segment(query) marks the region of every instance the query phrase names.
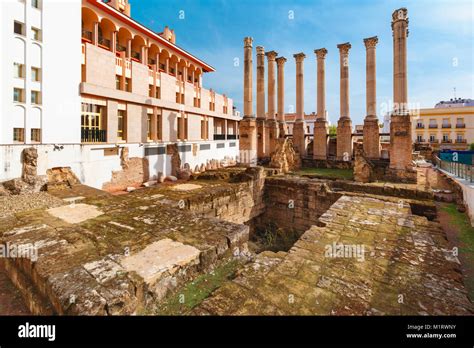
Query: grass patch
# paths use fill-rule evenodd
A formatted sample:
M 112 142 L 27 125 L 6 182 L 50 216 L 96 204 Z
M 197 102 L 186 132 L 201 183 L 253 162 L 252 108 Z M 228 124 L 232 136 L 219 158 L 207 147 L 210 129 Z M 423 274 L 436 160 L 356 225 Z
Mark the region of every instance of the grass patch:
M 324 178 L 340 179 L 351 180 L 353 179 L 353 169 L 340 169 L 320 168 L 303 168 L 293 174 L 302 176 L 306 175 Z
M 194 281 L 189 283 L 170 297 L 160 304 L 149 314 L 158 315 L 184 315 L 198 305 L 211 294 L 214 290 L 218 288 L 227 281 L 231 280 L 234 276 L 236 271 L 240 265 L 239 261 L 233 260 L 218 267 L 211 272 L 207 274 L 197 277 Z
M 457 237 L 460 242 L 459 249 L 459 253 L 465 264 L 464 265 L 470 275 L 474 275 L 474 227 L 471 226 L 468 216 L 464 213 L 460 213 L 457 209 L 454 203 L 443 205 L 442 210 L 449 214 L 450 218 L 450 223 L 458 230 Z M 471 300 L 474 300 L 474 277 L 468 276 L 465 280 L 466 286 Z

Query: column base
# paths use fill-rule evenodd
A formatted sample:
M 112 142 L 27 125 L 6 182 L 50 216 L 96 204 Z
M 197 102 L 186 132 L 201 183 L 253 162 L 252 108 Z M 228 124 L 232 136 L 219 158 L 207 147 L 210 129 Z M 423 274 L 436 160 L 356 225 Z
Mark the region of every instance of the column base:
M 266 149 L 265 154 L 270 157 L 275 150 L 277 142 L 277 140 L 279 137 L 278 133 L 279 131 L 278 125 L 276 120 L 272 119 L 268 119 L 265 124 L 266 138 L 268 140 L 266 144 Z
M 302 158 L 306 155 L 305 132 L 305 122 L 302 120 L 296 120 L 293 126 L 293 143 L 299 154 Z
M 285 138 L 285 137 L 287 134 L 287 129 L 286 122 L 284 121 L 278 121 L 279 134 L 279 138 Z
M 245 116 L 239 123 L 239 164 L 243 166 L 257 166 L 257 134 L 256 119 L 251 116 Z
M 352 135 L 352 122 L 350 118 L 346 117 L 343 117 L 339 119 L 337 127 L 337 142 L 336 159 L 342 161 L 351 161 L 353 156 Z
M 317 119 L 314 125 L 314 129 L 313 152 L 313 159 L 318 160 L 326 160 L 328 152 L 328 137 L 329 131 L 328 122 L 324 119 Z
M 390 169 L 396 171 L 404 171 L 414 168 L 412 160 L 412 140 L 411 131 L 412 127 L 411 120 L 409 115 L 402 115 L 392 114 L 390 126 Z
M 364 121 L 363 132 L 363 148 L 367 158 L 372 159 L 376 159 L 380 158 L 380 143 L 379 128 L 378 119 L 373 117 L 367 116 Z
M 262 159 L 268 157 L 268 155 L 266 154 L 268 134 L 266 131 L 266 119 L 264 118 L 258 118 L 256 119 L 257 131 L 257 155 L 258 159 Z

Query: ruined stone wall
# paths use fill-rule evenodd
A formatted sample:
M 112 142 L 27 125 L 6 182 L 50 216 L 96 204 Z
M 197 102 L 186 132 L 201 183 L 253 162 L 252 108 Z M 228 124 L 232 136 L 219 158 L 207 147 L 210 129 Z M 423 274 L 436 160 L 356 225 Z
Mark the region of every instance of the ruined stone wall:
M 271 177 L 266 179 L 264 200 L 265 204 L 265 211 L 258 219 L 257 224 L 271 222 L 277 225 L 284 230 L 292 230 L 304 232 L 313 225 L 318 225 L 318 218 L 342 195 L 331 191 L 325 182 L 307 179 L 284 177 Z

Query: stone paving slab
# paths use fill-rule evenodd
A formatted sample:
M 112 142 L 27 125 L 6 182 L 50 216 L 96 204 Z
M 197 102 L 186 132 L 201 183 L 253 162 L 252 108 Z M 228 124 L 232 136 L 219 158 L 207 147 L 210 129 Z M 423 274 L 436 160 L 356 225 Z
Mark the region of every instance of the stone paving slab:
M 64 190 L 54 193 L 62 199 L 81 196 L 80 203 L 75 203 L 51 210 L 37 210 L 21 212 L 0 221 L 0 243 L 16 247 L 30 245 L 37 253 L 37 259 L 21 258 L 6 258 L 7 268 L 14 278 L 28 278 L 32 284 L 14 284 L 27 292 L 26 286 L 32 286 L 38 294 L 38 299 L 28 305 L 33 314 L 69 314 L 92 315 L 129 314 L 138 313 L 151 301 L 159 300 L 180 285 L 191 280 L 197 275 L 208 271 L 225 258 L 239 257 L 246 252 L 246 243 L 248 239 L 248 226 L 203 217 L 160 200 L 146 200 L 140 195 L 114 196 L 79 185 L 71 190 Z
M 314 226 L 304 233 L 289 251 L 276 260 L 270 255 L 262 255 L 255 263 L 248 265 L 237 278 L 218 289 L 190 314 L 198 315 L 474 315 L 474 309 L 463 283 L 458 260 L 453 254 L 445 234 L 438 223 L 428 221 L 425 217 L 413 215 L 408 204 L 402 204 L 387 200 L 361 196 L 342 196 L 320 219 L 323 227 Z

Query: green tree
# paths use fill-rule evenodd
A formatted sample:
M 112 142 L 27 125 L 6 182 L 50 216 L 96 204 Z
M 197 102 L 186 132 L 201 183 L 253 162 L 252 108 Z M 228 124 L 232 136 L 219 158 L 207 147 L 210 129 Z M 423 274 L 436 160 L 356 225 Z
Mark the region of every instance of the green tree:
M 474 151 L 474 143 L 471 143 L 469 147 L 470 152 L 471 151 Z
M 336 137 L 337 133 L 337 126 L 335 125 L 330 125 L 329 128 L 329 136 L 332 137 Z

